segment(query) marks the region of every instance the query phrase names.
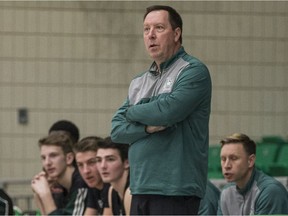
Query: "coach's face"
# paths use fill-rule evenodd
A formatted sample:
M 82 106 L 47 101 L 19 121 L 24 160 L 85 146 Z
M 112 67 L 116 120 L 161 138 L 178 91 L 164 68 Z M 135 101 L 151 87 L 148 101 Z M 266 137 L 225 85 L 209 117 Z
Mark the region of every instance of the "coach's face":
M 169 15 L 167 11 L 163 10 L 156 10 L 158 11 L 153 11 L 148 14 L 145 19 L 143 25 L 143 34 L 145 46 L 147 51 L 152 59 L 156 62 L 158 66 L 163 62 L 164 62 L 173 56 L 177 51 L 181 45 L 180 41 L 179 41 L 181 33 L 181 29 L 179 27 L 173 30 L 173 29 L 169 21 Z

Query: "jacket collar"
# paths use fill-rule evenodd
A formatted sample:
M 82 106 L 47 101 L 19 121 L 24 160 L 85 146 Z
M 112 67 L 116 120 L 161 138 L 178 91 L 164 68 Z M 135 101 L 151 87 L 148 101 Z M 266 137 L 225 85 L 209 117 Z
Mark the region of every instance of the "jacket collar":
M 149 72 L 156 76 L 160 73 L 165 72 L 165 69 L 169 68 L 175 61 L 181 57 L 186 54 L 186 53 L 183 46 L 182 45 L 179 49 L 171 58 L 164 62 L 160 64 L 160 72 L 158 69 L 157 65 L 155 61 L 153 62 L 149 69 Z
M 244 195 L 252 188 L 256 173 L 256 171 L 254 167 L 251 175 L 251 176 L 249 180 L 245 186 L 245 187 L 241 189 L 236 186 L 237 191 L 242 195 Z

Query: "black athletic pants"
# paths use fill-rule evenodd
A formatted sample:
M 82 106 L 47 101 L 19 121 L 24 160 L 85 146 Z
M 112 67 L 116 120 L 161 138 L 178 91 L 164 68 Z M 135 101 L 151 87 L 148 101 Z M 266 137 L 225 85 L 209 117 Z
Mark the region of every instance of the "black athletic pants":
M 195 196 L 173 196 L 151 195 L 132 195 L 132 199 L 130 215 L 197 215 L 201 199 Z

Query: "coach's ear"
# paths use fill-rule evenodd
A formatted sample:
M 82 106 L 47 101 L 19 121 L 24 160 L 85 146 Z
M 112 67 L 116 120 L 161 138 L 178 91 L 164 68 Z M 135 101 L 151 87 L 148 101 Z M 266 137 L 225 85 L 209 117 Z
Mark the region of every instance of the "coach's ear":
M 254 167 L 256 158 L 255 154 L 251 154 L 248 159 L 248 165 L 249 169 L 250 167 Z
M 75 157 L 73 152 L 70 152 L 66 154 L 66 163 L 67 165 L 71 165 L 73 162 Z
M 177 42 L 180 40 L 180 35 L 181 37 L 182 32 L 180 28 L 181 27 L 177 27 L 176 29 L 175 27 L 174 34 L 174 41 Z

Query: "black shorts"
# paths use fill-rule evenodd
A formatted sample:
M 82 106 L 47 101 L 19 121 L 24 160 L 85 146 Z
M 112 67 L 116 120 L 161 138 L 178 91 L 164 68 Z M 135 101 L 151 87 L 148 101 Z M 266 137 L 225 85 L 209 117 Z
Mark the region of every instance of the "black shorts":
M 201 199 L 195 196 L 174 196 L 152 195 L 132 195 L 131 211 L 131 215 L 197 215 Z

